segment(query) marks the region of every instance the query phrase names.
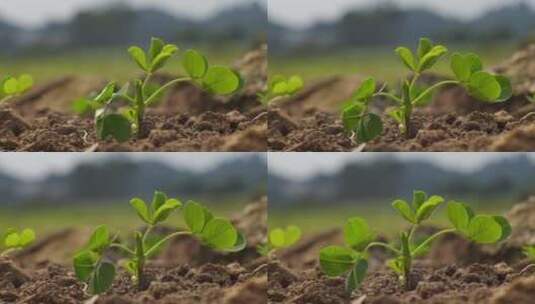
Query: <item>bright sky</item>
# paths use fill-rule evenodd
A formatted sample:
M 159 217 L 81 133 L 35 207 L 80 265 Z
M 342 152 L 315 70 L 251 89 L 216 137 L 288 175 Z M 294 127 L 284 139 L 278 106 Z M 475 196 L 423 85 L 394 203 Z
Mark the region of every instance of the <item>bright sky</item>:
M 350 9 L 366 7 L 379 2 L 383 0 L 276 0 L 269 0 L 269 10 L 270 18 L 279 22 L 297 27 L 302 27 L 307 26 L 319 20 L 325 21 L 337 19 Z M 530 4 L 535 7 L 535 0 L 430 0 L 390 0 L 390 2 L 397 4 L 402 7 L 423 7 L 432 9 L 445 15 L 449 15 L 464 18 L 472 18 L 481 14 L 489 9 L 513 3 L 518 3 L 523 1 Z
M 518 154 L 500 153 L 270 153 L 268 157 L 269 171 L 286 177 L 300 179 L 312 176 L 321 173 L 333 173 L 339 170 L 347 163 L 356 161 L 363 162 L 367 162 L 379 157 L 394 157 L 403 160 L 423 160 L 428 161 L 442 167 L 462 171 L 468 171 L 477 169 L 489 162 L 503 158 L 519 156 Z M 535 161 L 535 155 L 528 154 L 532 161 Z
M 217 164 L 230 159 L 249 156 L 252 153 L 226 153 L 222 152 L 206 153 L 129 153 L 122 154 L 118 153 L 32 153 L 6 153 L 0 153 L 0 170 L 21 178 L 38 178 L 43 177 L 52 173 L 64 173 L 80 162 L 95 162 L 107 158 L 120 156 L 135 160 L 151 160 L 163 162 L 178 168 L 187 168 L 193 170 L 200 171 L 208 169 Z
M 66 20 L 73 16 L 80 8 L 84 8 L 116 2 L 128 3 L 136 7 L 158 7 L 173 12 L 178 15 L 186 15 L 198 18 L 209 15 L 225 7 L 242 3 L 258 2 L 263 3 L 268 0 L 149 0 L 45 0 L 0 0 L 2 3 L 0 7 L 0 16 L 19 25 L 30 26 L 39 26 L 51 20 Z

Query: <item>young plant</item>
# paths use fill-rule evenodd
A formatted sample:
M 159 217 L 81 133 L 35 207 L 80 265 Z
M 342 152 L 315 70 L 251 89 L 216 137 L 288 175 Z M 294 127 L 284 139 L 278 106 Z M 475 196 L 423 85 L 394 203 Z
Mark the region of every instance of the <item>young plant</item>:
M 182 64 L 187 76 L 174 79 L 161 86 L 154 87 L 150 81 L 152 76 L 166 65 L 170 58 L 179 51 L 178 46 L 171 44 L 166 44 L 161 39 L 152 38 L 150 47 L 146 52 L 138 46 L 131 47 L 128 51 L 131 57 L 144 74 L 142 79 L 135 79 L 120 88 L 115 82 L 109 83 L 98 95 L 85 99 L 76 100 L 73 106 L 74 110 L 80 114 L 89 113 L 95 113 L 95 120 L 96 132 L 99 139 L 113 138 L 120 142 L 124 142 L 128 140 L 134 135 L 140 136 L 146 108 L 155 104 L 166 90 L 181 82 L 193 82 L 207 92 L 212 94 L 227 95 L 236 92 L 241 86 L 241 78 L 236 72 L 227 67 L 216 65 L 209 65 L 207 60 L 202 54 L 195 50 L 187 50 L 182 57 Z M 127 107 L 118 112 L 113 105 L 119 101 L 126 102 Z
M 535 245 L 530 245 L 532 246 L 526 246 L 523 248 L 523 252 L 526 256 L 527 257 L 534 262 L 535 262 Z
M 501 216 L 477 215 L 466 204 L 452 201 L 447 204 L 447 212 L 449 220 L 453 227 L 448 229 L 441 230 L 420 242 L 415 240 L 415 232 L 422 223 L 430 218 L 434 212 L 445 200 L 439 196 L 428 197 L 423 191 L 414 191 L 412 205 L 403 200 L 395 200 L 392 205 L 404 219 L 411 224 L 410 230 L 400 233 L 399 244 L 395 245 L 382 242 L 375 242 L 375 235 L 365 220 L 357 217 L 349 219 L 344 228 L 344 236 L 347 247 L 329 246 L 321 250 L 319 260 L 322 271 L 328 276 L 335 277 L 346 274 L 346 288 L 349 293 L 360 286 L 366 276 L 368 265 L 369 250 L 374 247 L 381 247 L 392 253 L 394 257 L 386 263 L 398 276 L 401 283 L 407 289 L 414 287 L 410 277 L 413 260 L 417 257 L 425 254 L 430 248 L 431 243 L 443 234 L 456 232 L 474 242 L 482 244 L 490 244 L 499 242 L 507 238 L 511 232 L 511 227 L 506 219 Z
M 259 245 L 257 249 L 259 253 L 263 256 L 269 256 L 278 250 L 290 247 L 299 241 L 301 237 L 301 232 L 300 228 L 296 226 L 291 225 L 285 228 L 287 229 L 278 228 L 271 230 L 268 236 L 268 243 Z
M 296 75 L 290 77 L 290 78 L 280 75 L 275 75 L 268 84 L 268 88 L 266 92 L 260 93 L 258 94 L 263 105 L 267 105 L 275 101 L 280 98 L 285 97 L 290 97 L 294 95 L 300 91 L 304 86 L 304 81 L 300 76 Z
M 34 82 L 32 76 L 25 74 L 18 77 L 6 76 L 0 83 L 0 104 L 4 103 L 10 99 L 26 92 L 32 87 Z
M 3 249 L 0 252 L 0 256 L 6 256 L 14 251 L 23 249 L 31 244 L 35 241 L 35 232 L 31 229 L 27 228 L 19 232 L 16 229 L 10 228 L 4 234 L 2 238 L 2 245 Z
M 485 102 L 494 103 L 506 101 L 512 96 L 512 88 L 509 79 L 503 76 L 492 74 L 483 70 L 483 65 L 480 58 L 476 54 L 470 53 L 463 54 L 455 52 L 451 57 L 450 67 L 456 79 L 437 82 L 427 88 L 417 82 L 422 73 L 432 68 L 448 51 L 446 47 L 441 45 L 434 45 L 428 38 L 421 38 L 415 55 L 410 49 L 401 46 L 395 51 L 403 63 L 413 75 L 401 82 L 401 93 L 385 92 L 386 84 L 378 90 L 375 79 L 367 78 L 355 92 L 347 106 L 342 110 L 342 118 L 344 126 L 347 132 L 355 133 L 358 142 L 368 142 L 381 135 L 383 131 L 383 122 L 379 116 L 369 112 L 369 105 L 376 97 L 381 96 L 389 99 L 397 104 L 394 108 L 386 113 L 399 124 L 400 130 L 408 139 L 411 135 L 411 119 L 414 108 L 427 106 L 431 101 L 433 92 L 437 89 L 447 85 L 462 85 L 472 97 Z
M 75 256 L 73 262 L 76 275 L 80 280 L 88 284 L 88 291 L 92 294 L 99 294 L 108 290 L 112 285 L 116 272 L 116 267 L 106 256 L 106 251 L 112 248 L 117 248 L 125 254 L 126 258 L 121 264 L 131 275 L 138 288 L 142 289 L 146 280 L 144 273 L 145 262 L 157 253 L 165 243 L 174 238 L 187 235 L 194 236 L 204 244 L 216 250 L 224 252 L 235 252 L 243 250 L 246 246 L 246 241 L 243 235 L 239 233 L 228 219 L 216 217 L 205 207 L 191 200 L 182 208 L 182 203 L 176 199 L 170 199 L 163 193 L 156 190 L 151 204 L 147 205 L 144 201 L 138 198 L 131 199 L 130 203 L 139 217 L 148 227 L 143 231 L 135 231 L 134 236 L 134 243 L 132 248 L 117 242 L 117 235 L 111 236 L 108 228 L 104 225 L 96 228 L 85 247 Z M 187 226 L 186 230 L 177 231 L 155 241 L 151 237 L 151 233 L 156 225 L 164 222 L 174 211 L 182 209 Z

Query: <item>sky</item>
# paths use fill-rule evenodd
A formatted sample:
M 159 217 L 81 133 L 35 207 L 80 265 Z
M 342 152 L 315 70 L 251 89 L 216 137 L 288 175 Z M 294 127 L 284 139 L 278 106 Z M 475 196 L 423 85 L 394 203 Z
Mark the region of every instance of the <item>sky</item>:
M 272 20 L 296 27 L 305 27 L 320 20 L 327 21 L 336 19 L 343 15 L 348 9 L 359 8 L 370 6 L 383 0 L 274 0 L 269 0 L 269 13 Z M 460 17 L 464 19 L 476 17 L 481 14 L 490 9 L 508 4 L 520 2 L 525 0 L 389 0 L 397 5 L 403 7 L 414 7 L 429 8 L 444 15 Z M 526 0 L 525 1 L 535 7 L 535 0 Z
M 212 14 L 223 8 L 236 4 L 263 1 L 267 0 L 0 0 L 2 3 L 0 6 L 0 16 L 19 25 L 29 27 L 37 27 L 42 25 L 51 20 L 59 21 L 68 19 L 74 15 L 82 8 L 98 6 L 116 1 L 130 4 L 136 7 L 158 7 L 173 12 L 177 15 L 184 15 L 191 16 L 195 18 L 201 18 Z
M 327 174 L 335 172 L 339 170 L 346 164 L 353 161 L 366 162 L 375 158 L 388 156 L 397 158 L 403 160 L 409 160 L 413 159 L 422 160 L 426 160 L 444 168 L 449 168 L 460 171 L 466 171 L 475 170 L 481 167 L 487 163 L 502 158 L 519 156 L 517 154 L 511 153 L 270 153 L 268 157 L 269 169 L 270 173 L 274 173 L 288 178 L 301 179 L 309 177 L 316 174 L 323 173 Z M 531 159 L 535 162 L 535 155 L 528 154 Z
M 35 179 L 43 177 L 53 173 L 63 173 L 67 172 L 80 162 L 95 162 L 100 161 L 111 156 L 121 155 L 121 153 L 23 153 L 9 153 L 5 152 L 0 154 L 0 169 L 17 177 L 25 179 Z M 250 153 L 226 153 L 222 152 L 208 153 L 191 153 L 186 152 L 182 153 L 125 153 L 124 157 L 132 159 L 152 160 L 164 162 L 178 168 L 185 168 L 197 171 L 201 171 L 211 168 L 219 163 L 233 158 L 242 157 L 246 157 Z

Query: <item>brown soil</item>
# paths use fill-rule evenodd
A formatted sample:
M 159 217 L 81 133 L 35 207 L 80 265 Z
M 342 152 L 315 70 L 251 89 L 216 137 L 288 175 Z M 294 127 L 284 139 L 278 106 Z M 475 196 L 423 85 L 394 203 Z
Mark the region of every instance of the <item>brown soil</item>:
M 72 113 L 71 105 L 74 100 L 101 89 L 106 82 L 104 79 L 68 76 L 34 88 L 27 94 L 0 107 L 0 151 L 175 151 L 266 151 L 267 147 L 266 131 L 267 127 L 267 117 L 265 108 L 261 106 L 256 95 L 265 84 L 267 66 L 265 48 L 247 54 L 235 64 L 235 68 L 241 72 L 245 80 L 244 88 L 232 97 L 217 97 L 206 94 L 192 84 L 176 85 L 159 105 L 148 110 L 143 133 L 140 138 L 121 144 L 111 141 L 97 141 L 92 119 L 80 117 Z M 160 83 L 170 78 L 170 75 L 156 75 L 153 80 Z

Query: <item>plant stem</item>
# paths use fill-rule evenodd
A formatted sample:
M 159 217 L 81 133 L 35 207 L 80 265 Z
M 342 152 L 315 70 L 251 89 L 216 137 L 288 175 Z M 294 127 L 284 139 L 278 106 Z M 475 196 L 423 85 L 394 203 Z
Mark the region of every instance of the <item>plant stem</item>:
M 145 252 L 145 257 L 148 257 L 162 245 L 166 242 L 175 237 L 180 236 L 186 235 L 190 235 L 193 234 L 189 231 L 180 231 L 173 233 L 162 239 Z
M 417 252 L 428 246 L 431 242 L 440 236 L 444 234 L 445 234 L 457 231 L 453 228 L 450 229 L 446 229 L 438 232 L 433 235 L 420 244 L 418 247 L 413 250 L 413 252 Z
M 143 239 L 143 243 L 144 245 L 149 234 L 152 230 L 154 227 L 155 226 L 152 225 L 148 226 L 143 235 L 142 241 Z
M 399 103 L 403 103 L 403 100 L 400 98 L 390 93 L 379 92 L 379 93 L 374 94 L 374 96 L 381 96 L 389 98 Z
M 413 236 L 417 229 L 417 225 L 412 225 L 412 226 L 409 232 L 408 238 L 409 242 L 411 241 Z
M 397 254 L 402 254 L 400 253 L 402 252 L 395 248 L 390 245 L 384 243 L 378 242 L 372 242 L 368 244 L 364 250 L 364 253 L 373 247 L 382 247 L 387 249 Z
M 148 106 L 152 105 L 155 101 L 157 96 L 164 91 L 172 86 L 177 84 L 177 83 L 189 81 L 192 79 L 189 77 L 181 77 L 183 78 L 179 78 L 175 79 L 164 85 L 157 90 L 149 97 L 145 100 L 145 105 Z
M 448 81 L 443 81 L 436 84 L 428 88 L 424 91 L 416 98 L 412 101 L 413 106 L 415 104 L 416 104 L 428 94 L 434 90 L 442 86 L 453 84 L 458 84 L 461 82 L 454 80 L 446 80 Z
M 135 254 L 136 258 L 136 263 L 137 269 L 136 267 L 137 282 L 138 288 L 140 291 L 143 287 L 144 277 L 144 267 L 145 261 L 144 246 L 142 236 L 140 233 L 136 233 L 136 250 Z
M 117 243 L 114 243 L 110 245 L 110 248 L 117 248 L 122 250 L 132 255 L 136 255 L 134 254 L 136 253 L 127 247 L 121 244 Z

